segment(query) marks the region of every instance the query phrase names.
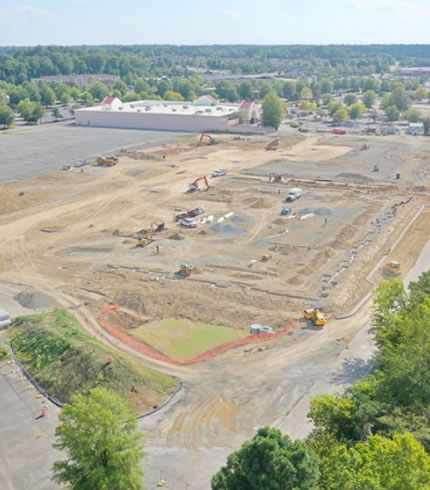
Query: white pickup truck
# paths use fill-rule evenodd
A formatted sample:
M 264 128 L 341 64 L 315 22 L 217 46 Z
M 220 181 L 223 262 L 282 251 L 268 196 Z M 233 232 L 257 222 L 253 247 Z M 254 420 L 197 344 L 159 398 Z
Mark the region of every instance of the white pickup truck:
M 289 192 L 285 201 L 288 202 L 296 201 L 298 199 L 302 196 L 302 189 L 300 188 L 291 188 Z

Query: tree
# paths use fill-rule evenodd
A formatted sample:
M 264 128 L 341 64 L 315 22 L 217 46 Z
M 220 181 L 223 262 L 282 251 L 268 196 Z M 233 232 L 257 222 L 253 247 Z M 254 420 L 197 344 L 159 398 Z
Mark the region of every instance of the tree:
M 89 107 L 94 105 L 94 100 L 92 95 L 88 92 L 84 92 L 82 95 L 84 106 Z
M 267 427 L 259 429 L 253 439 L 244 443 L 240 449 L 229 455 L 227 463 L 212 479 L 212 490 L 287 490 L 300 489 L 305 490 L 314 488 L 319 478 L 318 462 L 314 453 L 308 449 L 305 443 L 299 440 L 293 442 L 287 435 L 282 435 L 279 430 Z
M 272 86 L 268 82 L 264 82 L 260 84 L 259 91 L 259 97 L 260 99 L 264 99 L 268 93 L 272 91 Z
M 415 123 L 420 121 L 423 119 L 423 115 L 422 112 L 417 109 L 413 108 L 410 108 L 405 114 L 405 118 L 411 123 Z
M 4 129 L 8 128 L 12 126 L 14 122 L 15 116 L 11 108 L 6 105 L 0 105 L 0 125 L 4 125 L 3 126 Z
M 389 121 L 396 121 L 399 119 L 400 113 L 399 109 L 394 105 L 393 105 L 386 107 L 385 112 L 386 116 Z
M 281 123 L 284 115 L 283 107 L 281 99 L 274 92 L 270 92 L 265 96 L 263 103 L 263 115 L 262 120 L 263 126 L 273 127 L 277 130 Z
M 68 459 L 55 462 L 53 468 L 55 482 L 62 484 L 68 484 L 76 490 L 103 490 L 107 489 L 128 490 L 137 490 L 143 488 L 143 472 L 140 466 L 140 462 L 143 455 L 141 435 L 137 433 L 137 419 L 128 409 L 126 402 L 119 396 L 110 392 L 105 388 L 100 387 L 91 390 L 90 395 L 86 397 L 80 394 L 73 397 L 72 404 L 66 404 L 59 416 L 61 424 L 56 430 L 58 441 L 54 444 L 55 448 L 66 451 Z
M 331 94 L 333 91 L 334 87 L 333 86 L 333 82 L 329 79 L 325 78 L 321 80 L 320 85 L 320 90 L 322 95 Z
M 300 109 L 304 111 L 315 111 L 317 108 L 317 106 L 315 102 L 312 102 L 308 100 L 303 100 L 300 104 Z
M 359 119 L 367 110 L 366 106 L 363 104 L 359 104 L 358 103 L 351 105 L 351 106 L 348 112 L 349 112 L 349 117 L 354 120 Z
M 157 88 L 157 92 L 159 96 L 163 98 L 165 93 L 170 89 L 170 86 L 168 82 L 164 80 L 162 80 L 158 83 Z
M 427 98 L 428 98 L 428 93 L 426 89 L 422 86 L 419 86 L 413 93 L 414 100 L 415 99 L 420 101 Z
M 338 110 L 342 108 L 343 106 L 340 102 L 332 101 L 328 104 L 328 110 L 331 116 Z
M 33 110 L 34 103 L 32 103 L 28 98 L 23 100 L 18 104 L 17 108 L 18 112 L 22 118 L 26 121 L 28 121 L 31 116 L 31 114 Z
M 117 90 L 119 91 L 121 96 L 124 96 L 127 92 L 128 88 L 126 84 L 125 84 L 123 80 L 117 80 L 113 86 L 112 88 Z
M 221 99 L 225 99 L 230 102 L 235 102 L 239 97 L 237 92 L 236 87 L 232 82 L 223 80 L 223 81 L 218 82 L 216 85 L 216 92 L 217 94 Z
M 349 116 L 348 115 L 348 111 L 346 110 L 347 109 L 343 107 L 341 108 L 340 108 L 334 113 L 332 117 L 334 122 L 341 122 L 347 120 Z
M 404 87 L 398 86 L 392 91 L 391 98 L 392 103 L 396 106 L 399 111 L 406 111 L 409 107 L 411 105 L 411 101 Z
M 43 84 L 40 88 L 41 103 L 46 106 L 51 106 L 55 104 L 56 98 L 55 94 L 51 87 L 50 88 L 47 84 Z
M 369 109 L 375 104 L 377 96 L 375 92 L 372 90 L 368 90 L 363 94 L 362 101 L 365 106 Z
M 296 86 L 293 82 L 287 81 L 286 81 L 283 86 L 283 96 L 288 100 L 296 100 L 297 98 Z
M 108 95 L 108 91 L 106 85 L 101 82 L 96 82 L 96 83 L 92 85 L 89 89 L 90 92 L 92 96 L 95 100 L 101 101 Z
M 239 85 L 238 92 L 240 96 L 242 99 L 251 100 L 253 99 L 253 86 L 251 82 L 249 81 L 245 81 Z
M 332 100 L 332 95 L 328 93 L 327 93 L 323 95 L 322 100 L 323 105 L 328 106 Z
M 51 112 L 51 113 L 57 123 L 58 119 L 62 119 L 63 117 L 62 113 L 60 111 L 57 107 L 54 107 Z
M 425 452 L 424 447 L 415 440 L 409 433 L 404 434 L 395 434 L 392 440 L 378 435 L 370 436 L 366 443 L 359 443 L 350 449 L 344 445 L 335 447 L 331 454 L 324 462 L 322 471 L 321 488 L 333 490 L 354 490 L 369 489 L 400 490 L 425 489 L 430 487 L 430 456 Z
M 43 117 L 44 113 L 44 109 L 41 104 L 37 103 L 33 103 L 33 107 L 30 116 L 26 121 L 32 124 L 35 124 Z
M 7 105 L 7 103 L 8 101 L 6 92 L 4 90 L 0 90 L 0 106 Z
M 352 93 L 348 93 L 350 94 L 346 94 L 344 98 L 344 103 L 349 106 L 357 103 L 358 99 L 356 95 Z
M 313 95 L 312 90 L 308 87 L 303 87 L 301 90 L 300 94 L 302 99 L 312 99 Z
M 173 101 L 183 101 L 184 99 L 184 98 L 180 93 L 169 90 L 165 92 L 164 96 L 164 100 Z

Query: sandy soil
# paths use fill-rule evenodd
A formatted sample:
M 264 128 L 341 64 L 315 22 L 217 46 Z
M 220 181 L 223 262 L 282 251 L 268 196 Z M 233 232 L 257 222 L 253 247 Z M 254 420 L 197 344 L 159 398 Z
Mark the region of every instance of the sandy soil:
M 101 308 L 110 301 L 117 301 L 133 320 L 153 321 L 173 317 L 247 330 L 253 322 L 279 327 L 288 326 L 291 316 L 300 319 L 302 308 L 319 302 L 330 317 L 345 311 L 370 289 L 365 279 L 421 205 L 427 203 L 425 172 L 426 158 L 419 161 L 414 156 L 430 150 L 419 139 L 403 139 L 402 157 L 409 176 L 421 172 L 419 188 L 406 179 L 395 182 L 347 183 L 331 179 L 328 183 L 291 175 L 290 183 L 268 184 L 266 175 L 243 175 L 241 170 L 260 167 L 273 159 L 273 152 L 266 152 L 261 137 L 237 142 L 231 137 L 219 137 L 219 145 L 197 147 L 184 140 L 180 151 L 171 146 L 159 149 L 167 158 L 159 160 L 122 158 L 115 168 L 86 167 L 84 171 L 58 172 L 0 187 L 3 206 L 0 215 L 3 243 L 0 252 L 0 280 L 16 292 L 30 287 L 48 294 L 61 306 L 69 308 L 89 332 L 120 349 L 126 350 L 151 366 L 183 379 L 186 390 L 172 407 L 141 424 L 148 438 L 149 467 L 181 472 L 180 479 L 189 483 L 189 489 L 208 489 L 208 478 L 228 453 L 263 424 L 282 424 L 282 417 L 307 393 L 325 366 L 336 360 L 345 346 L 343 339 L 353 335 L 367 323 L 367 313 L 351 322 L 329 322 L 324 330 L 313 330 L 299 320 L 292 335 L 254 347 L 238 349 L 196 366 L 169 366 L 136 353 L 108 335 L 96 321 Z M 336 146 L 313 136 L 282 141 L 279 153 L 294 154 L 305 174 L 307 162 L 315 154 L 339 167 L 350 152 L 349 146 Z M 407 271 L 427 239 L 429 213 L 424 213 L 386 260 L 399 260 Z M 194 229 L 180 228 L 173 220 L 174 213 L 201 205 L 215 219 Z M 165 221 L 168 230 L 154 235 L 155 242 L 144 248 L 137 248 L 133 234 L 155 221 Z M 210 180 L 210 190 L 185 195 L 188 184 L 201 175 L 208 175 L 217 168 L 228 168 L 228 176 Z M 279 215 L 289 188 L 298 185 L 303 188 L 303 198 L 289 206 L 299 218 L 288 221 Z M 190 279 L 179 280 L 175 275 L 181 262 L 195 266 Z M 223 220 L 224 233 L 211 230 L 219 218 L 231 212 L 235 214 Z M 260 260 L 262 253 L 272 256 L 266 263 Z M 355 150 L 362 143 L 349 139 Z

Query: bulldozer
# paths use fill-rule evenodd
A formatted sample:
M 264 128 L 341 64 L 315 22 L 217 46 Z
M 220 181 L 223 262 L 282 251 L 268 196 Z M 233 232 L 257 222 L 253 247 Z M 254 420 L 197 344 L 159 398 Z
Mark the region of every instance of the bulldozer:
M 178 271 L 177 270 L 177 275 L 184 278 L 190 277 L 190 276 L 192 272 L 192 266 L 187 265 L 185 264 L 181 264 Z
M 268 182 L 271 183 L 280 183 L 284 181 L 284 179 L 282 175 L 274 173 L 269 173 L 269 178 Z
M 205 138 L 208 140 L 208 145 L 213 145 L 218 143 L 217 140 L 216 140 L 208 134 L 202 133 L 199 140 L 198 146 L 202 145 Z
M 320 307 L 316 306 L 315 307 L 308 309 L 304 310 L 304 311 L 303 315 L 305 319 L 310 320 L 311 320 L 313 326 L 324 326 L 327 322 L 327 321 L 325 317 L 322 313 Z
M 109 156 L 107 157 L 98 157 L 95 162 L 96 167 L 97 166 L 106 167 L 110 167 L 114 166 L 118 163 L 119 159 L 117 157 L 113 156 Z
M 401 272 L 401 270 L 399 262 L 393 261 L 392 261 L 384 265 L 383 272 L 383 274 L 390 277 L 395 277 L 400 276 Z
M 208 180 L 206 176 L 204 176 L 197 178 L 195 181 L 190 184 L 189 183 L 189 187 L 186 193 L 192 193 L 198 190 L 199 190 L 198 182 L 202 180 L 203 180 L 206 186 L 206 191 L 209 190 L 209 185 Z

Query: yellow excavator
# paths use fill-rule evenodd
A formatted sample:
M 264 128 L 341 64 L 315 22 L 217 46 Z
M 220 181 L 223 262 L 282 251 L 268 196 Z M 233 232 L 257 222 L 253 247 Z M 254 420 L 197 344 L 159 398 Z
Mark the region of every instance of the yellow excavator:
M 383 272 L 383 274 L 387 276 L 394 277 L 400 276 L 401 272 L 401 270 L 399 262 L 393 261 L 392 261 L 384 265 Z
M 143 237 L 138 239 L 138 242 L 136 246 L 138 248 L 142 248 L 148 245 L 154 241 L 152 236 L 152 232 L 147 232 Z
M 113 156 L 110 156 L 106 157 L 98 157 L 95 162 L 95 166 L 110 167 L 114 166 L 118 163 L 119 159 L 117 157 Z
M 303 314 L 305 319 L 310 320 L 311 320 L 312 324 L 316 326 L 324 326 L 327 322 L 326 318 L 325 317 L 322 313 L 319 307 L 315 306 L 314 308 L 306 309 Z

